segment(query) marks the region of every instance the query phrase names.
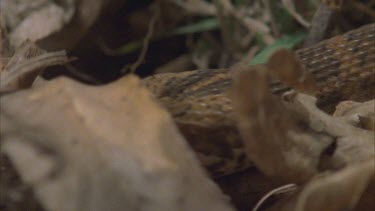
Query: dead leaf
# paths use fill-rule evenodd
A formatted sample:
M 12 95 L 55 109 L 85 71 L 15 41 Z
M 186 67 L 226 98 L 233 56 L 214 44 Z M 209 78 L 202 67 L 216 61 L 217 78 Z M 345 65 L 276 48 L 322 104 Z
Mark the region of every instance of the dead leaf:
M 107 1 L 99 0 L 94 3 L 90 0 L 62 0 L 57 2 L 50 0 L 37 0 L 33 1 L 25 0 L 3 0 L 2 5 L 2 17 L 4 21 L 4 25 L 9 29 L 9 39 L 12 47 L 16 48 L 27 40 L 34 41 L 44 49 L 53 50 L 59 50 L 63 49 L 70 50 L 88 33 L 90 28 L 94 25 L 99 18 L 108 14 L 112 14 L 115 10 L 122 7 L 127 0 L 113 0 Z
M 369 184 L 371 178 L 375 176 L 375 168 L 374 164 L 375 160 L 371 159 L 366 162 L 352 166 L 337 172 L 323 176 L 312 181 L 304 187 L 303 191 L 299 195 L 296 205 L 295 211 L 314 211 L 318 210 L 325 211 L 337 211 L 353 209 L 358 202 L 361 196 Z M 368 208 L 369 211 L 372 208 Z
M 307 181 L 313 176 L 325 170 L 337 170 L 349 166 L 364 162 L 374 157 L 375 134 L 365 130 L 352 126 L 342 119 L 333 117 L 318 109 L 315 104 L 317 98 L 302 94 L 294 94 L 288 101 L 284 101 L 271 95 L 268 87 L 267 72 L 259 70 L 254 70 L 240 73 L 234 80 L 232 97 L 238 121 L 238 126 L 249 157 L 262 172 L 273 179 L 282 183 L 302 183 Z
M 315 80 L 312 74 L 308 72 L 303 70 L 303 68 L 298 60 L 295 55 L 293 51 L 286 49 L 280 49 L 271 55 L 267 63 L 268 71 L 277 77 L 281 81 L 290 87 L 294 88 L 300 92 L 308 94 L 313 95 L 319 90 L 316 85 Z
M 62 29 L 73 17 L 75 9 L 72 5 L 74 1 L 63 1 L 66 3 L 65 7 L 55 2 L 47 0 L 27 1 L 23 0 L 23 1 L 4 0 L 2 7 L 4 22 L 6 26 L 10 29 L 9 40 L 12 46 L 16 48 L 18 47 L 27 40 L 36 41 L 44 38 Z
M 330 116 L 316 107 L 315 103 L 316 99 L 312 97 L 301 94 L 297 95 L 293 104 L 298 107 L 303 107 L 305 111 L 303 112 L 306 116 L 310 126 L 310 128 L 318 132 L 328 134 L 332 137 L 336 137 L 336 146 L 331 155 L 331 160 L 329 161 L 331 168 L 335 169 L 358 164 L 374 158 L 375 154 L 375 134 L 371 131 L 361 129 L 350 124 L 344 119 Z
M 357 127 L 368 130 L 375 130 L 375 100 L 370 100 L 372 101 L 363 102 L 363 103 L 351 101 L 344 101 L 337 105 L 336 110 L 333 115 L 334 116 L 343 118 L 345 120 L 350 124 Z
M 375 180 L 375 172 L 374 159 L 369 159 L 371 160 L 355 165 L 353 165 L 336 172 L 330 172 L 316 177 L 304 186 L 303 186 L 299 192 L 290 197 L 290 196 L 279 201 L 266 211 L 314 211 L 318 210 L 323 211 L 335 211 L 350 210 L 359 211 L 374 210 L 375 206 L 373 199 Z
M 30 87 L 36 78 L 45 68 L 53 65 L 62 64 L 69 62 L 65 51 L 50 52 L 48 53 L 37 46 L 33 42 L 27 41 L 21 45 L 2 71 L 0 77 L 0 93 L 2 93 Z
M 1 97 L 1 147 L 14 163 L 24 182 L 32 187 L 36 195 L 47 210 L 196 210 L 232 210 L 227 199 L 207 176 L 200 166 L 195 156 L 177 129 L 168 113 L 154 102 L 150 94 L 141 84 L 140 80 L 134 76 L 129 76 L 111 84 L 100 87 L 86 86 L 66 78 L 60 78 L 49 82 L 42 86 Z
M 312 176 L 318 172 L 317 167 L 321 154 L 335 139 L 322 133 L 308 134 L 306 130 L 306 125 L 301 121 L 302 117 L 297 114 L 293 114 L 286 108 L 281 100 L 271 95 L 268 89 L 268 79 L 267 72 L 257 69 L 241 72 L 234 79 L 232 98 L 238 121 L 238 126 L 249 157 L 264 174 L 282 183 L 298 183 L 306 181 Z

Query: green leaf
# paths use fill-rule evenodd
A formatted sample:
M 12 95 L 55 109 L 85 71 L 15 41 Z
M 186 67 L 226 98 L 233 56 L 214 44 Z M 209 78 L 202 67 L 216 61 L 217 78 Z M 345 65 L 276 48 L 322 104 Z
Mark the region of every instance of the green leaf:
M 130 42 L 118 48 L 113 50 L 114 51 L 118 54 L 123 55 L 131 53 L 141 48 L 143 44 L 143 40 L 140 40 L 136 41 Z
M 219 23 L 217 19 L 215 18 L 208 18 L 195 23 L 180 27 L 175 29 L 169 33 L 166 34 L 169 35 L 175 35 L 190 34 L 200 32 L 208 31 L 216 29 L 219 27 Z
M 277 40 L 272 44 L 266 47 L 262 50 L 254 57 L 250 63 L 250 65 L 255 65 L 265 63 L 270 55 L 277 50 L 283 48 L 291 48 L 300 43 L 306 37 L 306 33 L 295 33 L 297 34 L 287 35 L 278 40 Z

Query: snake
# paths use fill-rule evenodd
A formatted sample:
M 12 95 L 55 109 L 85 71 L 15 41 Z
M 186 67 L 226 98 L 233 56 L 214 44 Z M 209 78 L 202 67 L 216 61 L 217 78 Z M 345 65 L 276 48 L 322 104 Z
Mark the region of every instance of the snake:
M 179 129 L 196 153 L 202 163 L 215 178 L 245 169 L 253 165 L 244 152 L 244 147 L 237 129 L 231 100 L 228 96 L 228 90 L 232 82 L 231 69 L 224 68 L 222 69 L 204 69 L 175 73 L 164 73 L 153 75 L 143 79 L 143 82 L 153 95 L 171 114 Z M 316 94 L 318 101 L 318 106 L 330 110 L 334 109 L 337 103 L 344 100 L 363 101 L 374 99 L 375 92 L 375 22 L 320 42 L 309 47 L 299 49 L 294 52 L 295 56 L 305 71 L 309 72 L 315 80 L 318 90 Z M 272 80 L 270 84 L 270 89 L 273 94 L 280 95 L 292 89 L 279 81 Z

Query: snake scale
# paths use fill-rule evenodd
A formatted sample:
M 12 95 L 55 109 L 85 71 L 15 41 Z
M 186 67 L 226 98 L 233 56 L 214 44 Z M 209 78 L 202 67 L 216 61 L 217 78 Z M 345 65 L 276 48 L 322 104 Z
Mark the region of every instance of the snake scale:
M 251 162 L 246 158 L 239 134 L 236 128 L 231 100 L 227 97 L 227 90 L 231 83 L 231 75 L 229 69 L 206 69 L 179 73 L 167 73 L 154 75 L 144 79 L 144 83 L 161 103 L 173 116 L 180 130 L 195 151 L 205 167 L 215 176 L 231 173 L 250 166 Z M 324 41 L 310 47 L 298 50 L 294 53 L 305 71 L 309 71 L 315 79 L 319 91 L 317 92 L 318 104 L 332 106 L 343 100 L 365 101 L 374 98 L 375 88 L 375 22 Z M 291 89 L 279 82 L 271 82 L 270 89 L 273 93 L 279 95 Z

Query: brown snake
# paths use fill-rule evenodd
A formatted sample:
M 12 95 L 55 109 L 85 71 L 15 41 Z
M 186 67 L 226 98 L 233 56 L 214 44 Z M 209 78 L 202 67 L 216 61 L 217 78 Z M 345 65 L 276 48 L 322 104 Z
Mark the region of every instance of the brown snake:
M 226 91 L 231 83 L 231 75 L 229 69 L 213 69 L 211 70 L 201 70 L 179 73 L 169 73 L 154 75 L 143 80 L 146 85 L 173 116 L 180 130 L 193 148 L 202 162 L 213 175 L 221 175 L 230 173 L 249 166 L 251 162 L 245 156 L 240 138 L 236 128 L 233 113 L 232 104 Z M 375 90 L 375 24 L 373 23 L 321 42 L 311 47 L 298 50 L 295 53 L 304 70 L 312 73 L 317 84 L 319 92 L 317 93 L 318 105 L 333 109 L 335 104 L 343 100 L 349 100 L 364 101 L 374 98 Z M 279 82 L 272 82 L 269 87 L 273 93 L 279 95 L 291 89 Z

